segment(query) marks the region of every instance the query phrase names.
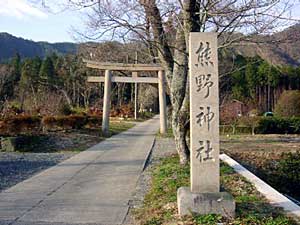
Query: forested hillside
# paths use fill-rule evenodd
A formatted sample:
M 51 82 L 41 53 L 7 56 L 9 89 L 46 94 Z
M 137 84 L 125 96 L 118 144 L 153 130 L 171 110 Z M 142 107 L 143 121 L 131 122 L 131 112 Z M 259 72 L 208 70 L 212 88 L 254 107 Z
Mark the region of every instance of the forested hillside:
M 47 42 L 35 42 L 30 40 L 26 40 L 22 38 L 18 38 L 14 36 L 7 33 L 0 33 L 0 62 L 6 61 L 14 57 L 18 53 L 22 58 L 33 57 L 37 56 L 42 58 L 53 53 L 62 54 L 75 54 L 77 50 L 77 45 L 73 43 L 56 43 L 52 44 Z
M 103 89 L 103 85 L 95 84 L 91 84 L 87 82 L 87 76 L 96 76 L 100 73 L 98 70 L 88 69 L 81 58 L 90 58 L 90 52 L 87 47 L 83 47 L 77 55 L 58 55 L 54 53 L 43 58 L 39 57 L 28 58 L 24 58 L 17 54 L 5 63 L 0 64 L 0 115 L 8 115 L 18 113 L 25 113 L 43 115 L 69 114 L 71 110 L 78 108 L 85 109 L 93 108 L 102 109 Z M 97 48 L 93 47 L 94 51 L 93 56 L 100 60 L 116 61 L 134 63 L 136 49 L 139 49 L 139 60 L 146 63 L 147 57 L 147 49 L 141 47 L 137 48 L 137 45 L 125 45 L 115 42 L 106 42 L 108 43 L 99 44 Z M 131 84 L 119 83 L 112 84 L 112 94 L 111 98 L 113 107 L 119 107 L 133 103 L 134 97 L 133 87 Z M 145 84 L 147 87 L 140 85 L 139 103 L 144 107 L 150 108 L 154 111 L 158 104 L 153 104 L 153 102 L 157 103 L 157 87 Z M 122 76 L 127 74 L 115 72 Z
M 83 58 L 101 61 L 106 61 L 124 63 L 134 63 L 137 54 L 139 63 L 157 63 L 157 57 L 152 57 L 158 53 L 141 43 L 135 42 L 124 44 L 117 42 L 93 43 L 87 43 L 79 45 L 77 51 L 75 44 L 66 43 L 52 44 L 42 42 L 38 43 L 15 38 L 8 34 L 1 33 L 0 44 L 0 56 L 5 58 L 0 67 L 0 110 L 5 110 L 14 107 L 21 111 L 48 114 L 53 114 L 64 111 L 65 107 L 70 108 L 82 107 L 86 108 L 93 107 L 102 108 L 103 86 L 95 84 L 91 85 L 86 82 L 88 75 L 99 75 L 99 71 L 87 69 L 82 61 Z M 221 104 L 233 98 L 242 102 L 261 113 L 273 110 L 281 94 L 286 90 L 300 90 L 300 69 L 299 65 L 300 51 L 300 26 L 296 25 L 280 33 L 263 37 L 267 42 L 263 45 L 256 44 L 240 46 L 228 49 L 221 49 L 219 53 L 220 83 L 220 100 Z M 134 94 L 132 85 L 119 83 L 113 86 L 112 106 L 121 106 L 125 104 L 132 104 Z M 140 105 L 146 108 L 155 110 L 157 99 L 157 88 L 149 85 L 140 88 Z M 144 72 L 143 76 L 151 75 Z M 77 54 L 60 54 L 63 53 L 76 53 Z M 122 72 L 117 75 L 127 75 Z M 272 46 L 270 40 L 274 41 Z

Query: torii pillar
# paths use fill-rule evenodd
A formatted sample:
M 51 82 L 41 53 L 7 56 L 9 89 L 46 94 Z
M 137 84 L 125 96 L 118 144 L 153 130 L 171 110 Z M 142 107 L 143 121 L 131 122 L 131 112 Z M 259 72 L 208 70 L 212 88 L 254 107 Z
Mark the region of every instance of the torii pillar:
M 104 90 L 103 108 L 102 129 L 102 134 L 103 132 L 104 136 L 108 136 L 109 134 L 109 122 L 110 108 L 111 84 L 111 74 L 109 70 L 105 70 Z
M 158 71 L 158 76 L 159 98 L 159 102 L 160 120 L 160 132 L 161 134 L 165 134 L 167 131 L 167 120 L 166 103 L 166 99 L 165 84 L 164 71 L 160 71 L 162 70 Z

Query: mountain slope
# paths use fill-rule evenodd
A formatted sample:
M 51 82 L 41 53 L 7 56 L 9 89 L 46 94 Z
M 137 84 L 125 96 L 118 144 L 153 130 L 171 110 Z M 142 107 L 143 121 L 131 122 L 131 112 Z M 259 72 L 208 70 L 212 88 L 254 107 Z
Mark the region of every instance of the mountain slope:
M 238 44 L 232 47 L 231 50 L 235 55 L 239 54 L 248 57 L 260 56 L 263 59 L 274 65 L 285 65 L 300 66 L 300 24 L 290 27 L 280 32 L 271 35 L 265 36 L 259 35 L 255 37 L 251 43 L 247 42 Z
M 275 34 L 267 36 L 262 36 L 260 35 L 256 37 L 259 43 L 240 43 L 239 46 L 233 46 L 230 51 L 235 55 L 240 54 L 246 57 L 250 57 L 259 56 L 270 63 L 276 65 L 287 65 L 300 66 L 300 23 Z M 0 33 L 0 62 L 5 61 L 14 56 L 18 52 L 23 57 L 31 57 L 38 56 L 43 57 L 54 52 L 61 54 L 76 54 L 79 47 L 79 45 L 72 43 L 55 43 L 53 44 L 45 42 L 36 42 L 15 37 L 7 33 Z M 107 50 L 111 52 L 111 49 Z M 96 45 L 100 44 L 94 43 Z
M 7 33 L 0 33 L 0 62 L 7 60 L 13 57 L 16 53 L 20 54 L 22 58 L 29 57 L 36 57 L 34 56 L 44 57 L 54 52 L 58 54 L 75 54 L 77 51 L 77 44 L 71 43 L 56 43 L 52 44 L 47 42 L 35 42 L 30 40 L 26 40 L 22 38 L 19 38 Z

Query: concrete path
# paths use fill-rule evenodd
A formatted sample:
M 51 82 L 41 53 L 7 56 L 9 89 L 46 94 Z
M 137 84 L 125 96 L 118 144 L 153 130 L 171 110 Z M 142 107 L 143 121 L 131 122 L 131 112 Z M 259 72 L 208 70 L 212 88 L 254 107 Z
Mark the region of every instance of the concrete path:
M 122 223 L 128 211 L 128 203 L 135 188 L 136 183 L 144 165 L 146 159 L 154 143 L 155 135 L 159 128 L 159 117 L 155 118 L 142 123 L 127 131 L 112 137 L 56 166 L 44 171 L 33 177 L 5 191 L 0 193 L 0 224 L 11 225 L 49 224 L 53 225 L 70 224 L 88 224 L 117 225 Z

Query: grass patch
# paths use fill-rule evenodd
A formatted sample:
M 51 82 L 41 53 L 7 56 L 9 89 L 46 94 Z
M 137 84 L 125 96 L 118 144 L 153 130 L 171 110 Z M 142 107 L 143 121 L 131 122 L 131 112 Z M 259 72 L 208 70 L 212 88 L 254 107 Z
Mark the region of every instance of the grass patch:
M 168 128 L 166 133 L 165 134 L 161 134 L 159 131 L 156 135 L 156 136 L 162 138 L 174 138 L 173 132 L 172 128 Z
M 115 135 L 119 133 L 123 132 L 135 126 L 135 124 L 134 123 L 124 122 L 111 122 L 110 125 L 109 129 L 110 135 L 110 136 Z
M 174 155 L 163 159 L 162 158 L 160 163 L 152 169 L 152 183 L 149 192 L 146 194 L 143 207 L 134 210 L 133 214 L 138 224 L 145 225 L 176 224 L 188 224 L 214 225 L 218 223 L 238 225 L 292 225 L 296 223 L 283 215 L 281 210 L 273 207 L 260 195 L 252 185 L 239 175 L 230 167 L 224 164 L 221 165 L 221 178 L 222 188 L 226 191 L 230 192 L 234 197 L 237 204 L 236 219 L 227 219 L 217 215 L 207 215 L 203 216 L 197 215 L 181 217 L 177 214 L 177 189 L 182 186 L 189 186 L 190 174 L 189 165 L 184 166 L 180 166 L 178 157 Z
M 114 122 L 110 122 L 109 129 L 109 134 L 106 138 L 102 133 L 102 131 L 101 129 L 97 129 L 92 132 L 95 133 L 96 133 L 98 142 L 96 143 L 98 143 L 114 135 L 118 134 L 127 130 L 134 127 L 135 125 L 134 123 L 124 122 L 122 121 L 118 122 L 112 121 Z M 91 147 L 92 146 L 81 145 L 79 142 L 76 146 L 68 150 L 71 151 L 76 152 L 80 152 L 85 150 L 89 147 Z

